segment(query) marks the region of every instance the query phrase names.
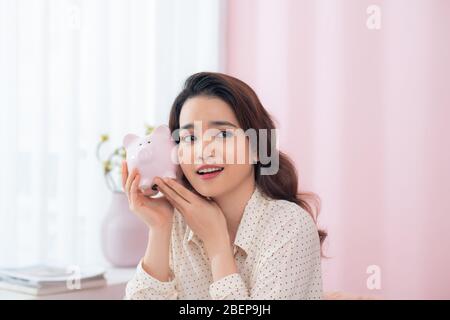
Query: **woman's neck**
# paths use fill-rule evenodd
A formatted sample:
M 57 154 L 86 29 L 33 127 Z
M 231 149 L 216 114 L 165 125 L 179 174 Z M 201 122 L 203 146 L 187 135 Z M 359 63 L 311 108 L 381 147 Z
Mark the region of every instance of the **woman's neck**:
M 228 230 L 230 238 L 231 243 L 234 243 L 235 238 L 239 224 L 243 215 L 246 205 L 255 190 L 256 184 L 252 174 L 245 182 L 241 184 L 236 188 L 227 193 L 217 197 L 213 199 L 220 207 L 227 221 Z

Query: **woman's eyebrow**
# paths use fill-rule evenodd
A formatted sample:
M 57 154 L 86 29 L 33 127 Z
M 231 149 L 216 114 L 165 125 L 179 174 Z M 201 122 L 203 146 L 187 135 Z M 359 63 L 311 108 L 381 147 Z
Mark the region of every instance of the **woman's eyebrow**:
M 187 124 L 179 128 L 182 129 L 192 129 L 194 127 L 192 123 L 188 124 Z
M 237 126 L 230 122 L 226 121 L 210 121 L 209 124 L 211 126 L 231 126 L 235 128 L 239 128 Z
M 238 128 L 238 126 L 237 126 L 232 123 L 227 121 L 222 121 L 219 120 L 215 121 L 210 121 L 207 123 L 211 126 L 230 126 L 236 128 Z M 194 125 L 192 123 L 188 123 L 180 128 L 181 129 L 190 129 L 194 128 Z

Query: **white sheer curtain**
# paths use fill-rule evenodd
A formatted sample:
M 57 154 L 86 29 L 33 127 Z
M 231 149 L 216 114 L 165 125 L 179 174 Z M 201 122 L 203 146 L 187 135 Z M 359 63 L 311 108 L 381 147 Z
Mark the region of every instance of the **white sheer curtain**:
M 119 146 L 123 135 L 129 132 L 144 134 L 144 124 L 155 125 L 167 122 L 170 105 L 185 78 L 192 73 L 205 70 L 222 71 L 222 52 L 224 3 L 220 0 L 161 1 L 132 0 L 0 0 L 0 142 L 1 146 L 0 169 L 0 266 L 13 266 L 39 262 L 49 262 L 81 264 L 105 263 L 101 252 L 100 225 L 108 205 L 110 193 L 105 184 L 101 166 L 94 155 L 101 134 L 109 134 L 111 149 Z

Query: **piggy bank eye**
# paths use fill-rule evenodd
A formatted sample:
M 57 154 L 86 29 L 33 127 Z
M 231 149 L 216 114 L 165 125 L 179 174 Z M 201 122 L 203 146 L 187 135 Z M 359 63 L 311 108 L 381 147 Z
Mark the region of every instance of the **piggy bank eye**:
M 148 144 L 152 143 L 150 142 L 152 141 L 147 141 Z

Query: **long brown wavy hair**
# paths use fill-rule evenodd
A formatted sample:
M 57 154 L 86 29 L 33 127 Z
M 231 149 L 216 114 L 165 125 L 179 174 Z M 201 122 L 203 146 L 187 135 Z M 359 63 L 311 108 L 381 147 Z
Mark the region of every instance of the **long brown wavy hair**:
M 269 114 L 263 106 L 253 89 L 241 80 L 222 73 L 202 72 L 191 75 L 185 82 L 182 90 L 173 102 L 169 119 L 169 126 L 172 133 L 178 132 L 180 115 L 182 107 L 188 99 L 198 96 L 215 97 L 227 103 L 233 110 L 241 127 L 245 131 L 251 128 L 255 130 L 265 129 L 269 132 L 276 127 Z M 255 165 L 255 181 L 265 195 L 273 199 L 279 199 L 294 202 L 308 212 L 316 223 L 320 208 L 320 198 L 312 192 L 298 192 L 298 175 L 295 167 L 287 155 L 277 150 L 279 154 L 279 168 L 277 173 L 272 175 L 260 175 L 261 168 L 267 164 L 263 165 L 258 161 Z M 272 150 L 272 135 L 267 133 L 267 151 Z M 321 245 L 326 237 L 326 232 L 319 229 L 318 231 Z M 181 172 L 181 178 L 184 184 L 192 190 L 193 188 Z M 257 149 L 259 153 L 259 135 L 257 135 Z M 175 137 L 177 144 L 180 140 Z

